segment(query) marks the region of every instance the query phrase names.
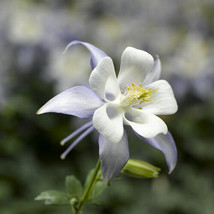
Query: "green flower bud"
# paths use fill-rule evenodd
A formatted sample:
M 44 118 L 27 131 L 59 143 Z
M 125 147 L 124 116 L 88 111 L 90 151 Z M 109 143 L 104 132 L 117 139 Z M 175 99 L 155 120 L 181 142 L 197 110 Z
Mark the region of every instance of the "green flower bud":
M 137 178 L 153 178 L 158 177 L 159 173 L 159 172 L 161 169 L 150 164 L 144 161 L 139 160 L 129 159 L 127 163 L 121 172 L 129 176 Z
M 73 197 L 72 199 L 71 197 L 70 204 L 75 207 L 78 203 L 78 201 L 76 197 Z

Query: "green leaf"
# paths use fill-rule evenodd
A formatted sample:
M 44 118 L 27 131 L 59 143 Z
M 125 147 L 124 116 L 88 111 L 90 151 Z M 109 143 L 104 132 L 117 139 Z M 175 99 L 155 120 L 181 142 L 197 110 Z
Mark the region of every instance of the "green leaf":
M 92 204 L 95 205 L 100 206 L 104 205 L 104 202 L 99 200 L 97 197 L 96 199 L 92 199 L 87 201 L 88 204 Z
M 84 187 L 85 190 L 87 186 L 88 186 L 92 176 L 93 176 L 94 170 L 96 169 L 93 169 L 89 171 L 85 180 Z
M 91 197 L 93 199 L 94 199 L 100 195 L 107 187 L 102 180 L 101 180 L 97 181 L 97 182 L 92 192 Z
M 97 196 L 99 196 L 107 187 L 104 183 L 102 179 L 98 179 L 96 183 L 93 190 L 92 191 L 88 199 L 88 203 L 98 204 L 102 204 L 100 202 L 96 200 Z M 88 186 L 92 176 L 93 176 L 94 170 L 93 168 L 92 170 L 90 170 L 86 178 L 84 186 L 84 189 Z M 100 177 L 102 174 L 101 169 L 98 173 L 98 177 Z
M 80 197 L 82 194 L 83 190 L 81 182 L 74 176 L 72 175 L 70 176 L 66 176 L 66 189 L 68 193 L 69 197 Z
M 66 193 L 64 192 L 53 190 L 49 190 L 51 191 L 45 191 L 43 192 L 34 199 L 37 200 L 44 200 L 44 203 L 47 205 L 68 205 L 69 203 L 69 199 Z

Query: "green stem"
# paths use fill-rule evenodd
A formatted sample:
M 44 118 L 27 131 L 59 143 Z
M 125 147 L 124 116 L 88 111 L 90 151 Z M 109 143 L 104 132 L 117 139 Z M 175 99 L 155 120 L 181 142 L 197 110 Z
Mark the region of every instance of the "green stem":
M 100 159 L 98 159 L 95 169 L 90 181 L 89 182 L 89 183 L 84 192 L 82 196 L 82 198 L 81 198 L 75 213 L 73 214 L 79 214 L 81 211 L 82 207 L 87 200 L 90 194 L 90 193 L 93 189 L 96 183 L 97 179 L 97 175 L 99 171 L 100 167 Z

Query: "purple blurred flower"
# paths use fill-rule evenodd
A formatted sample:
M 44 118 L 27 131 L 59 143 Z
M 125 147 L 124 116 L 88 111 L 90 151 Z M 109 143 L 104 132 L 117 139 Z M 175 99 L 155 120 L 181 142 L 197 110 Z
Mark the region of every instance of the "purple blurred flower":
M 118 77 L 116 76 L 112 59 L 106 55 L 103 51 L 88 43 L 77 41 L 73 41 L 66 47 L 66 51 L 70 47 L 77 44 L 82 44 L 90 51 L 91 57 L 91 66 L 92 72 L 89 79 L 90 88 L 82 86 L 77 86 L 64 91 L 47 102 L 38 112 L 38 114 L 53 112 L 73 115 L 82 118 L 92 118 L 92 120 L 77 130 L 62 141 L 63 144 L 75 136 L 83 132 L 66 151 L 62 155 L 63 159 L 81 140 L 95 129 L 99 132 L 99 153 L 101 161 L 104 182 L 109 183 L 121 170 L 129 159 L 129 155 L 128 140 L 124 125 L 128 125 L 132 127 L 137 136 L 152 146 L 160 150 L 164 153 L 170 172 L 174 169 L 177 159 L 177 153 L 175 143 L 164 122 L 157 115 L 166 115 L 175 113 L 177 110 L 177 104 L 172 90 L 169 84 L 164 80 L 158 80 L 161 73 L 161 64 L 159 58 L 154 62 L 153 56 L 144 51 L 130 47 L 126 48 L 122 55 L 121 61 L 121 65 Z

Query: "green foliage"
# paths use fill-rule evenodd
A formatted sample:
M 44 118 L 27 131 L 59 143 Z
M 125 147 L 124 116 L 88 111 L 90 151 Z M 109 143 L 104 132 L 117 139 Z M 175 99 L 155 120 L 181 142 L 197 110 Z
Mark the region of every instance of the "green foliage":
M 81 183 L 75 176 L 71 175 L 70 176 L 66 176 L 65 180 L 66 192 L 65 192 L 54 190 L 45 191 L 43 192 L 34 199 L 37 200 L 44 200 L 45 205 L 70 205 L 75 206 L 78 202 L 79 201 L 83 191 L 82 185 Z
M 45 205 L 68 205 L 69 203 L 69 199 L 68 195 L 64 192 L 53 190 L 48 190 L 50 191 L 45 191 L 40 194 L 40 195 L 35 198 L 35 200 L 44 200 Z
M 74 212 L 77 210 L 83 199 L 82 199 L 85 194 L 85 193 L 90 185 L 94 175 L 95 169 L 91 169 L 87 175 L 85 180 L 84 189 L 81 183 L 76 177 L 72 175 L 66 176 L 65 180 L 66 192 L 65 192 L 54 190 L 45 191 L 43 192 L 34 199 L 36 200 L 43 200 L 45 205 L 71 205 Z M 92 185 L 91 189 L 87 197 L 84 201 L 84 203 L 95 204 L 100 204 L 100 201 L 97 199 L 100 194 L 106 189 L 106 185 L 103 183 L 103 179 L 101 178 L 102 174 L 101 170 L 98 170 L 98 172 L 95 176 L 94 185 Z
M 82 194 L 83 190 L 83 188 L 81 182 L 74 176 L 72 175 L 70 176 L 66 176 L 66 188 L 68 195 L 70 198 L 77 197 L 79 198 Z
M 95 201 L 96 199 L 103 191 L 106 191 L 104 190 L 108 187 L 103 183 L 103 180 L 98 180 L 100 181 L 97 181 L 93 190 L 90 198 L 92 199 L 92 203 L 94 199 Z
M 85 180 L 84 185 L 84 191 L 86 189 L 93 175 L 95 169 L 91 169 L 88 173 Z
M 102 174 L 101 170 L 99 170 L 95 186 L 94 187 L 88 198 L 88 203 L 95 204 L 100 204 L 100 201 L 97 200 L 97 198 L 107 187 L 104 183 L 102 177 L 101 179 Z M 94 171 L 94 169 L 93 169 L 91 170 L 90 170 L 86 178 L 84 185 L 84 189 L 86 189 L 93 175 Z
M 98 182 L 96 183 L 94 188 L 88 200 L 88 203 L 96 205 L 100 205 L 103 204 L 101 200 L 99 199 L 98 198 L 99 195 L 103 193 L 106 189 L 107 187 L 103 182 L 101 179 L 100 181 L 96 181 Z

